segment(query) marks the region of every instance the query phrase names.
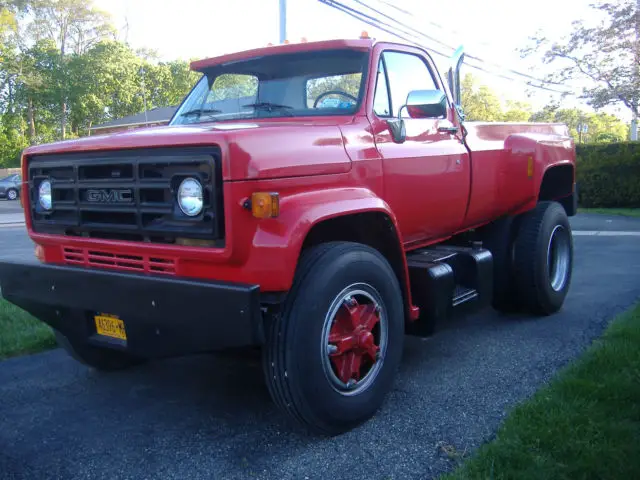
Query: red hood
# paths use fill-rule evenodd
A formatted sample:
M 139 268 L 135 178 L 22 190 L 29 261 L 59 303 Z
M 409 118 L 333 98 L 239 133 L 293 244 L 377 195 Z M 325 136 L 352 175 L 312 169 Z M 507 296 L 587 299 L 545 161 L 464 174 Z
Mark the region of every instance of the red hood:
M 240 180 L 343 173 L 350 169 L 351 163 L 345 151 L 342 134 L 334 118 L 332 123 L 314 119 L 313 123 L 306 121 L 253 121 L 153 127 L 106 135 L 93 136 L 30 147 L 24 151 L 25 156 L 59 153 L 91 151 L 104 151 L 142 148 L 217 145 L 222 149 L 223 165 L 223 180 Z

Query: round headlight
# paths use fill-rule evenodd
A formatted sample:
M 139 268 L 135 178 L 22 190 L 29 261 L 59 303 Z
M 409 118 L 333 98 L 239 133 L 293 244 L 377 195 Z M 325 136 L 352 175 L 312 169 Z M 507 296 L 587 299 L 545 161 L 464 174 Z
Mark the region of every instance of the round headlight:
M 51 181 L 45 180 L 40 183 L 38 191 L 38 201 L 41 207 L 45 210 L 51 210 L 52 206 Z
M 180 184 L 177 197 L 179 207 L 185 215 L 191 216 L 195 216 L 201 213 L 203 209 L 203 189 L 201 184 L 196 178 L 186 178 Z

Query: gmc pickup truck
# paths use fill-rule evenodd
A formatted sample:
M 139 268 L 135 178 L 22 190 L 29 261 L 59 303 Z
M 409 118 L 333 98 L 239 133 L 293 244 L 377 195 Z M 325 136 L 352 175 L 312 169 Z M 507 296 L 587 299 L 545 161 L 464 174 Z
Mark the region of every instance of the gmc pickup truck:
M 59 344 L 80 362 L 100 370 L 120 369 L 150 359 L 241 347 L 262 349 L 264 378 L 274 402 L 293 419 L 317 434 L 336 435 L 373 417 L 390 390 L 401 359 L 405 335 L 430 336 L 453 316 L 486 308 L 550 316 L 562 307 L 572 276 L 573 242 L 568 217 L 576 213 L 575 148 L 566 126 L 558 124 L 465 122 L 460 102 L 460 67 L 465 54 L 458 50 L 444 79 L 426 50 L 411 46 L 363 38 L 270 46 L 198 61 L 190 66 L 203 75 L 178 108 L 169 125 L 30 147 L 22 153 L 23 202 L 28 233 L 36 245 L 37 263 L 0 263 L 1 295 L 54 328 Z

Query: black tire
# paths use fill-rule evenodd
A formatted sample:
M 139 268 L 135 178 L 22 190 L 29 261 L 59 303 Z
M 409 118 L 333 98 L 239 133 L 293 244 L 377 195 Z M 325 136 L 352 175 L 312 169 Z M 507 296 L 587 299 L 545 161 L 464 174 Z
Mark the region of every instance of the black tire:
M 131 355 L 120 351 L 97 347 L 90 345 L 73 342 L 67 337 L 58 331 L 54 331 L 57 343 L 61 347 L 73 358 L 77 361 L 94 369 L 104 371 L 111 371 L 118 370 L 134 366 L 143 363 L 143 359 Z
M 6 191 L 6 198 L 9 200 L 13 201 L 18 199 L 19 195 L 18 191 L 16 189 L 12 188 L 11 188 Z
M 523 306 L 532 313 L 540 315 L 549 315 L 556 312 L 562 307 L 571 283 L 573 263 L 573 242 L 570 224 L 564 208 L 558 202 L 540 202 L 535 209 L 522 215 L 515 243 L 514 256 L 514 266 L 518 296 Z
M 515 283 L 513 264 L 513 250 L 518 224 L 518 217 L 508 216 L 502 218 L 483 228 L 480 234 L 483 246 L 491 252 L 493 259 L 493 289 L 492 304 L 493 308 L 501 312 L 510 313 L 516 311 L 519 305 Z
M 404 339 L 404 318 L 403 299 L 399 282 L 387 260 L 377 251 L 361 244 L 346 242 L 332 242 L 313 247 L 303 252 L 292 287 L 283 306 L 281 314 L 271 317 L 267 332 L 267 341 L 263 351 L 263 362 L 265 377 L 271 396 L 280 409 L 300 424 L 315 433 L 326 435 L 336 435 L 349 430 L 371 418 L 380 407 L 392 385 L 401 359 Z M 327 370 L 333 364 L 324 341 L 333 330 L 328 330 L 337 317 L 329 318 L 331 306 L 340 309 L 349 305 L 357 305 L 358 310 L 365 305 L 340 300 L 340 294 L 360 288 L 380 306 L 380 310 L 374 310 L 378 319 L 378 341 L 382 345 L 382 330 L 386 331 L 386 352 L 372 362 L 369 378 L 365 372 L 359 382 L 349 381 L 340 389 L 338 375 Z

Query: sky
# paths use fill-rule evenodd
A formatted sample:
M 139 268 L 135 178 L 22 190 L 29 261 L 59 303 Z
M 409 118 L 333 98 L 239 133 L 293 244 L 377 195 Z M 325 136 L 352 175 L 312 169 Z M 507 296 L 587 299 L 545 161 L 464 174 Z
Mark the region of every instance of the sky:
M 539 62 L 521 58 L 518 49 L 528 45 L 530 37 L 539 32 L 552 39 L 559 39 L 571 31 L 573 21 L 583 18 L 591 22 L 598 19 L 589 7 L 593 0 L 538 0 L 531 2 L 508 0 L 457 0 L 453 2 L 426 0 L 358 0 L 452 47 L 463 45 L 466 52 L 492 63 L 508 67 L 542 79 L 547 71 Z M 134 48 L 148 48 L 156 50 L 161 60 L 204 58 L 279 42 L 279 0 L 93 0 L 97 7 L 110 13 L 121 40 L 126 41 Z M 364 29 L 375 39 L 402 41 L 393 35 L 376 29 L 316 0 L 287 0 L 287 37 L 292 43 L 305 37 L 310 41 L 337 38 L 357 38 Z M 471 72 L 482 82 L 489 85 L 505 100 L 526 100 L 538 109 L 560 95 L 529 88 L 524 83 L 505 80 L 464 66 L 462 73 Z M 443 75 L 448 66 L 448 60 L 432 54 Z M 566 98 L 562 105 L 587 107 L 581 99 Z M 362 11 L 368 11 L 356 0 L 341 0 L 344 4 Z M 435 48 L 449 55 L 451 50 L 427 40 L 424 46 Z M 613 108 L 606 110 L 626 119 L 625 111 Z M 579 93 L 579 86 L 567 85 L 569 89 Z M 529 90 L 535 93 L 527 97 Z

